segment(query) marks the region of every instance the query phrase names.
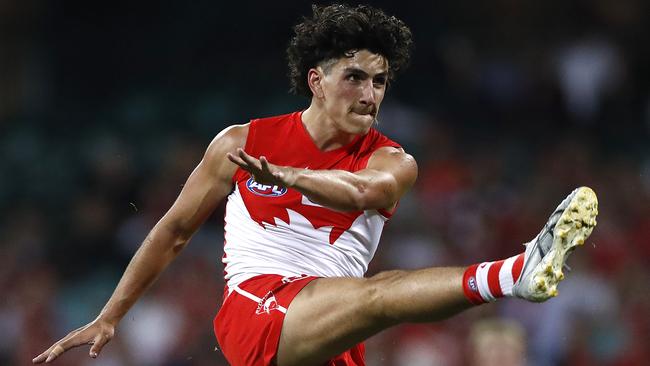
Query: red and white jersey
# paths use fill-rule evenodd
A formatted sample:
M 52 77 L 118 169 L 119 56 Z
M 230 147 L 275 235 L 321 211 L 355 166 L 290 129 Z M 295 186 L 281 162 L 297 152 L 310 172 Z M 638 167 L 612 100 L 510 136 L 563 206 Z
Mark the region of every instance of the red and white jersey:
M 309 275 L 323 277 L 362 277 L 375 253 L 383 227 L 391 214 L 383 210 L 341 212 L 327 208 L 312 202 L 296 190 L 260 184 L 254 181 L 248 172 L 238 168 L 233 177 L 234 191 L 228 196 L 225 218 L 225 241 L 223 262 L 225 266 L 225 278 L 229 286 L 235 286 L 247 279 L 262 274 L 276 274 L 286 276 Z M 354 172 L 365 168 L 372 153 L 379 148 L 389 146 L 400 146 L 372 128 L 366 135 L 356 137 L 350 144 L 334 150 L 325 152 L 318 149 L 302 124 L 300 111 L 290 114 L 251 121 L 244 151 L 255 157 L 264 156 L 273 164 L 318 170 L 325 169 L 336 169 Z

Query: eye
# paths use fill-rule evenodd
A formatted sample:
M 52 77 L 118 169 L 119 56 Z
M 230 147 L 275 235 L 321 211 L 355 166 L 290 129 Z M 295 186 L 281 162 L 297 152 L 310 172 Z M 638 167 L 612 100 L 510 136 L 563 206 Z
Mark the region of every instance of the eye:
M 346 79 L 350 81 L 359 81 L 361 80 L 361 76 L 357 74 L 351 74 L 347 76 Z
M 376 85 L 381 86 L 386 85 L 387 81 L 386 77 L 385 77 L 381 76 L 383 77 L 378 77 L 373 80 L 373 83 Z

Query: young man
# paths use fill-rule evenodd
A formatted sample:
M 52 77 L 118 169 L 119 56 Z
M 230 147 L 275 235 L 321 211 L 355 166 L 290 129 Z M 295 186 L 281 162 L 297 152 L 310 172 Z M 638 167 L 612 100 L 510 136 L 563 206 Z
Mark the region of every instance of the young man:
M 311 105 L 303 111 L 229 127 L 216 136 L 170 210 L 152 229 L 126 270 L 113 295 L 95 320 L 71 333 L 34 359 L 34 363 L 50 362 L 72 347 L 91 343 L 90 356 L 95 358 L 109 340 L 121 318 L 186 244 L 197 229 L 223 199 L 227 198 L 224 257 L 227 286 L 226 297 L 213 325 L 221 348 L 231 365 L 364 365 L 363 339 L 400 322 L 425 322 L 445 318 L 471 306 L 511 295 L 533 301 L 543 301 L 556 294 L 556 285 L 563 277 L 562 268 L 569 252 L 589 235 L 595 225 L 597 202 L 593 191 L 582 186 L 563 201 L 538 236 L 526 246 L 526 252 L 504 260 L 461 268 L 432 268 L 415 271 L 389 271 L 370 278 L 362 278 L 377 247 L 383 225 L 393 213 L 401 196 L 413 185 L 417 175 L 416 161 L 398 145 L 372 128 L 389 82 L 408 62 L 412 34 L 401 21 L 371 7 L 334 5 L 314 8 L 314 14 L 295 27 L 295 35 L 288 50 L 293 90 L 311 97 Z

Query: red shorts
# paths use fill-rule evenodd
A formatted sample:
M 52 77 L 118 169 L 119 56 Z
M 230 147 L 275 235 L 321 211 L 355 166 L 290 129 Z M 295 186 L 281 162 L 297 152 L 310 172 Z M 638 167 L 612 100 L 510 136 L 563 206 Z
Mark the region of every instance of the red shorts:
M 276 355 L 282 326 L 286 311 L 294 297 L 309 283 L 319 277 L 308 276 L 284 277 L 277 275 L 260 275 L 247 280 L 235 288 L 230 288 L 230 295 L 226 286 L 226 297 L 223 304 L 214 320 L 214 331 L 222 351 L 231 366 L 272 366 Z M 336 357 L 326 362 L 324 366 L 365 366 L 365 346 L 361 343 L 355 347 Z

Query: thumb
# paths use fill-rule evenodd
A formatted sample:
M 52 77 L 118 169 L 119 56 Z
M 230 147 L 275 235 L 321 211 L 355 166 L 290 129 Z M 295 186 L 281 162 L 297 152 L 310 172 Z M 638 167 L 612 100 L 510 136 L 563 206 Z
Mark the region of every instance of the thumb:
M 98 356 L 104 346 L 110 339 L 106 335 L 100 334 L 95 337 L 92 347 L 90 349 L 89 356 L 93 358 L 99 357 Z

